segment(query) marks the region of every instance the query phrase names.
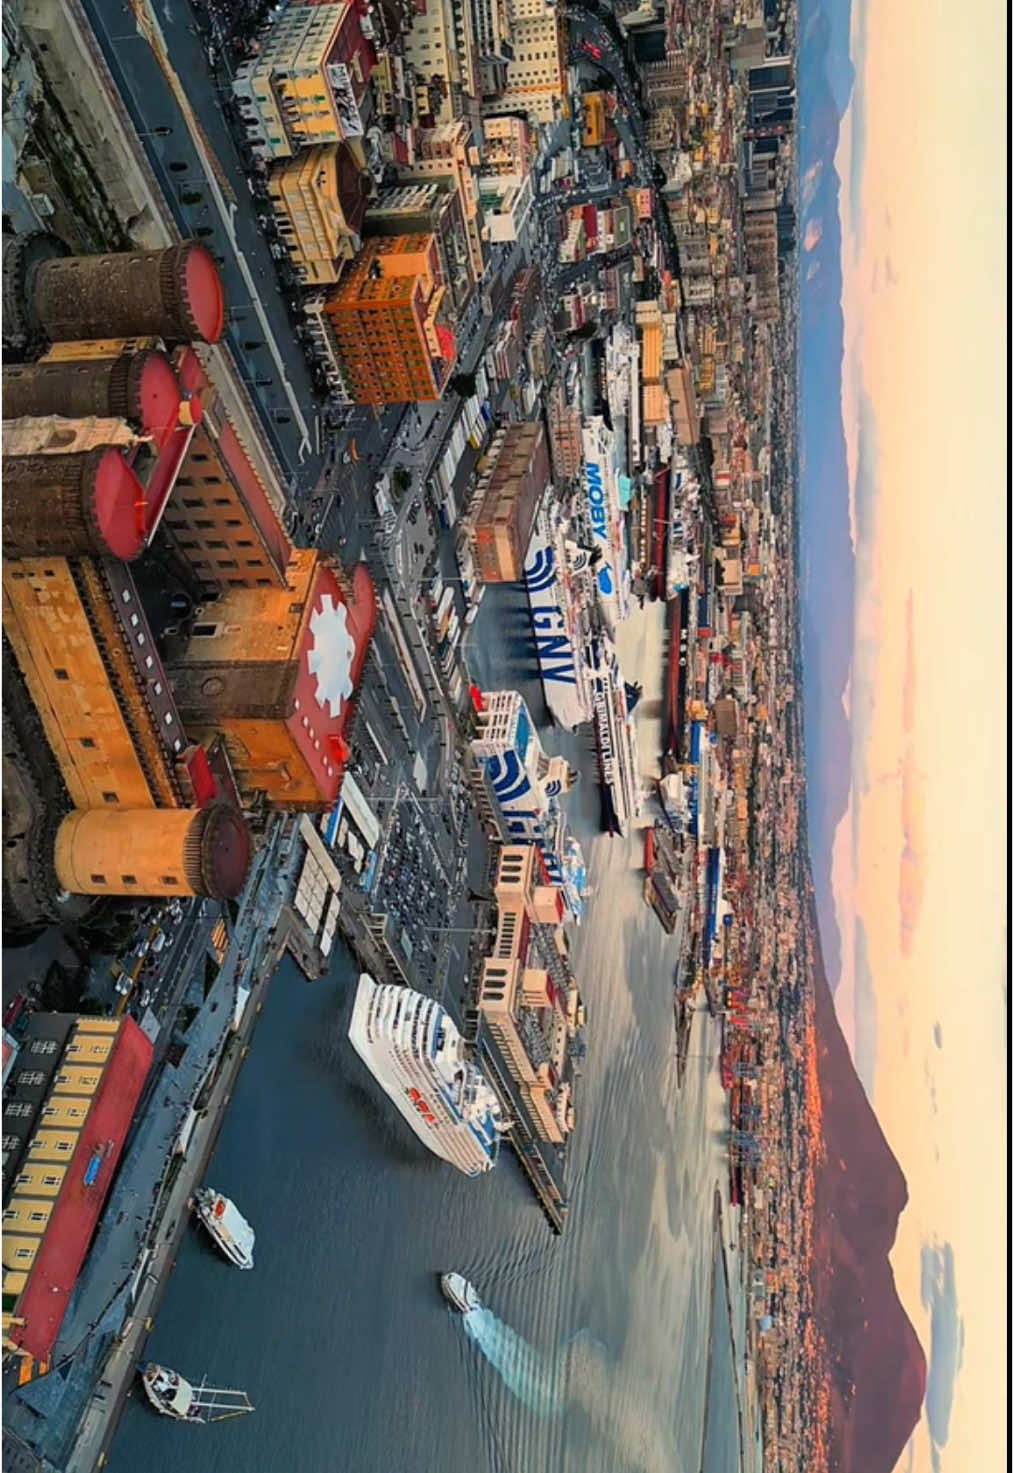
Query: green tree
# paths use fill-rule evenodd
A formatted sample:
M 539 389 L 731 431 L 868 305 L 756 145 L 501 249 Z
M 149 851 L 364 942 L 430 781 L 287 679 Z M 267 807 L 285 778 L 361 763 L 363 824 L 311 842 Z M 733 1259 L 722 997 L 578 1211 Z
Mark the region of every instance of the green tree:
M 476 395 L 477 385 L 477 379 L 475 373 L 457 373 L 450 380 L 449 387 L 462 398 L 468 398 Z

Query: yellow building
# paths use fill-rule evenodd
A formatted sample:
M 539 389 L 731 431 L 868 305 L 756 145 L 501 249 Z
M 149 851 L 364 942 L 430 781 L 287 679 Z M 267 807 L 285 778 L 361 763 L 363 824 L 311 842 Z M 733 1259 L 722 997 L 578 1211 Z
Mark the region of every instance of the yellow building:
M 131 1019 L 76 1018 L 66 1014 L 35 1014 L 28 1027 L 4 1104 L 3 1349 L 18 1355 L 29 1378 L 36 1365 L 44 1372 L 101 1213 L 151 1060 L 151 1043 Z
M 474 99 L 479 98 L 481 83 L 469 4 L 452 4 L 450 0 L 427 0 L 425 10 L 414 12 L 411 27 L 403 37 L 405 62 L 414 69 L 417 85 L 417 113 L 422 118 L 432 117 L 434 124 L 450 124 L 462 110 L 458 98 L 461 94 Z M 442 80 L 443 86 L 431 93 L 429 85 L 434 76 Z
M 582 131 L 582 145 L 587 148 L 598 146 L 604 141 L 606 121 L 604 94 L 600 91 L 586 92 L 582 97 L 583 126 Z
M 525 176 L 530 172 L 534 154 L 534 139 L 531 130 L 523 119 L 513 115 L 487 118 L 483 124 L 483 157 L 482 172 L 488 176 Z
M 303 147 L 361 137 L 364 131 L 359 107 L 375 62 L 372 49 L 361 31 L 357 6 L 347 0 L 339 4 L 295 4 L 288 6 L 265 33 L 259 55 L 244 63 L 233 78 L 233 90 L 252 150 L 261 158 L 288 158 Z
M 463 118 L 453 122 L 417 131 L 416 157 L 412 163 L 399 166 L 398 173 L 401 181 L 451 179 L 458 192 L 465 222 L 470 259 L 477 279 L 484 273 L 484 259 L 476 171 L 479 166 L 478 150 L 471 144 L 471 127 Z
M 500 95 L 483 103 L 483 113 L 491 116 L 521 111 L 540 123 L 551 123 L 567 113 L 566 50 L 566 24 L 549 0 L 511 0 L 511 19 L 513 57 L 507 64 L 505 88 Z
M 301 152 L 290 160 L 276 163 L 271 170 L 268 185 L 280 231 L 295 269 L 306 284 L 326 284 L 338 281 L 344 263 L 353 259 L 361 245 L 361 231 L 366 205 L 368 179 L 349 144 L 331 142 Z

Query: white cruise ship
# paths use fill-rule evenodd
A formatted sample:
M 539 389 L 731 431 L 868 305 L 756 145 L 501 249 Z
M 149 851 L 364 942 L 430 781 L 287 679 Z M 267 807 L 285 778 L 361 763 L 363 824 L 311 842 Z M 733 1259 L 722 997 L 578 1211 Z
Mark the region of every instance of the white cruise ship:
M 401 985 L 378 984 L 365 972 L 360 977 L 348 1035 L 358 1054 L 422 1142 L 437 1155 L 472 1177 L 491 1169 L 496 1162 L 501 1136 L 509 1127 L 496 1096 L 479 1069 L 466 1059 L 460 1035 L 451 1018 L 436 1001 Z
M 627 834 L 631 824 L 641 811 L 642 801 L 633 710 L 641 690 L 625 684 L 612 640 L 604 633 L 598 633 L 589 642 L 588 651 L 594 691 L 594 726 L 600 785 L 603 797 L 603 828 L 612 833 Z

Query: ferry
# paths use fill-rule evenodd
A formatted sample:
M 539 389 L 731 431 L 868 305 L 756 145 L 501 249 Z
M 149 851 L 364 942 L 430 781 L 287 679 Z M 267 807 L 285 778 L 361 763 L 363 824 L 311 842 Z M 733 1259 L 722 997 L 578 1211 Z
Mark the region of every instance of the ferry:
M 225 1257 L 238 1268 L 248 1270 L 253 1268 L 253 1246 L 255 1239 L 254 1231 L 242 1216 L 230 1199 L 210 1188 L 202 1188 L 195 1195 L 195 1206 L 198 1217 Z
M 593 598 L 590 555 L 567 540 L 560 507 L 553 497 L 546 496 L 536 518 L 525 561 L 525 582 L 542 682 L 548 708 L 557 724 L 572 730 L 591 719 L 592 700 L 585 662 L 581 657 L 586 638 L 586 607 Z
M 613 642 L 606 634 L 601 632 L 592 637 L 588 648 L 594 695 L 594 732 L 603 804 L 603 827 L 608 833 L 625 835 L 642 807 L 633 711 L 640 697 L 640 687 L 628 685 L 623 679 Z
M 473 1286 L 461 1275 L 455 1272 L 440 1275 L 440 1286 L 445 1297 L 452 1306 L 463 1315 L 482 1308 L 481 1300 Z
M 510 1127 L 497 1097 L 481 1071 L 466 1059 L 462 1041 L 453 1020 L 436 1001 L 401 985 L 379 984 L 365 972 L 360 977 L 348 1035 L 357 1053 L 415 1133 L 431 1151 L 470 1177 L 486 1172 L 496 1164 L 501 1137 Z
M 245 1391 L 207 1387 L 204 1382 L 196 1388 L 177 1372 L 153 1362 L 142 1363 L 137 1366 L 145 1392 L 152 1406 L 163 1415 L 188 1423 L 211 1423 L 254 1411 Z

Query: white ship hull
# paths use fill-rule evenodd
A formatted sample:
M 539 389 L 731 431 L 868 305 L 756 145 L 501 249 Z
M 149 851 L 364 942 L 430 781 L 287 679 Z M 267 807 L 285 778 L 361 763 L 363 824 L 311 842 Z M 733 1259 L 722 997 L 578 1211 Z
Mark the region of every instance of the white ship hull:
M 562 537 L 552 536 L 549 511 L 540 509 L 526 556 L 525 581 L 541 677 L 547 704 L 555 721 L 569 730 L 591 719 L 591 696 L 580 651 L 583 640 L 580 613 L 575 593 L 570 589 Z
M 475 1176 L 491 1169 L 496 1161 L 502 1124 L 497 1100 L 479 1070 L 463 1060 L 457 1028 L 441 1007 L 433 1000 L 404 987 L 377 984 L 367 974 L 361 974 L 348 1035 L 354 1048 L 424 1146 L 467 1175 Z M 461 1090 L 474 1096 L 469 1106 Z
M 600 783 L 605 791 L 617 829 L 625 836 L 642 808 L 634 719 L 628 712 L 623 680 L 611 642 L 605 636 L 599 636 L 588 649 L 592 660 L 595 695 L 594 717 Z
M 253 1246 L 255 1239 L 253 1230 L 229 1199 L 210 1189 L 202 1189 L 195 1194 L 195 1205 L 198 1217 L 221 1252 L 234 1266 L 246 1270 L 253 1269 Z

